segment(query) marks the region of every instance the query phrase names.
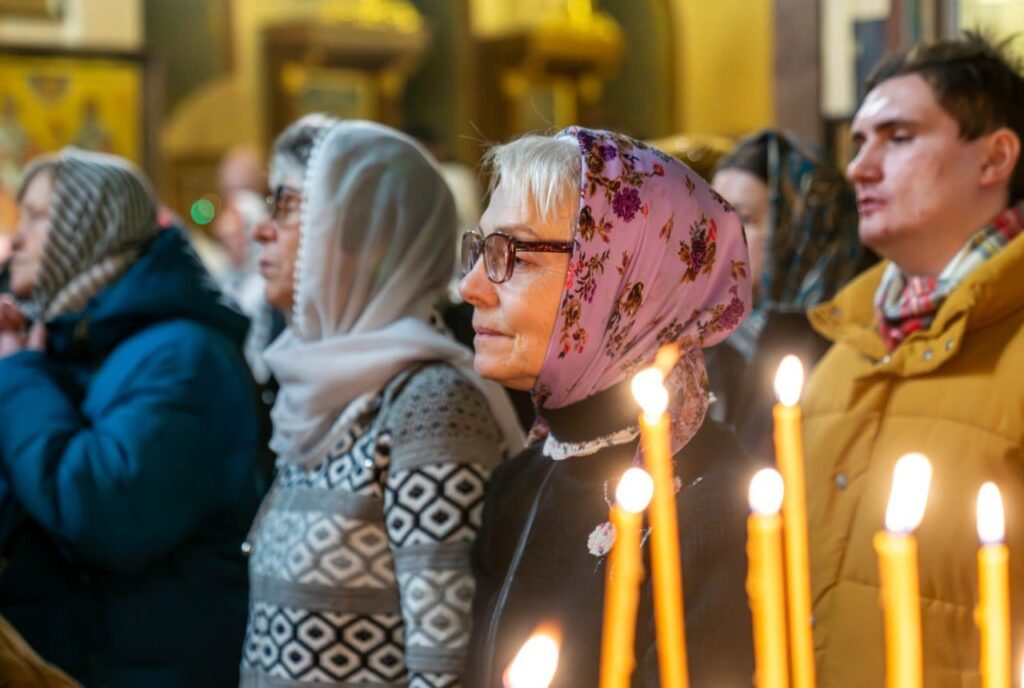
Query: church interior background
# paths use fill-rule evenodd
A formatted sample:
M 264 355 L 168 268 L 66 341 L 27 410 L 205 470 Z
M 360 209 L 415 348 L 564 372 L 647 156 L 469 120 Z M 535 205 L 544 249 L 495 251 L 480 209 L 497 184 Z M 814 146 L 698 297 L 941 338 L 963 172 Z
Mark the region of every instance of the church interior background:
M 244 145 L 263 152 L 287 123 L 306 112 L 321 111 L 384 122 L 429 140 L 438 156 L 475 168 L 485 142 L 505 140 L 530 130 L 550 131 L 574 123 L 618 130 L 659 144 L 705 174 L 737 137 L 770 126 L 791 130 L 829 151 L 841 165 L 848 155 L 845 128 L 857 105 L 859 84 L 882 55 L 921 39 L 953 35 L 962 28 L 981 28 L 1001 37 L 1024 29 L 1024 0 L 502 0 L 0 0 L 0 239 L 15 225 L 19 171 L 28 158 L 69 144 L 116 153 L 134 160 L 151 175 L 163 204 L 201 234 L 218 210 L 216 167 L 226 152 Z M 1014 49 L 1024 54 L 1024 39 L 1017 38 Z

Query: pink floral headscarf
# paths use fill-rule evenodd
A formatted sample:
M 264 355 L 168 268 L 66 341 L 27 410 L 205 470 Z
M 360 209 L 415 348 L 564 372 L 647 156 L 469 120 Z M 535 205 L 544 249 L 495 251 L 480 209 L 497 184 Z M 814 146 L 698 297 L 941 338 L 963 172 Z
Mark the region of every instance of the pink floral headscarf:
M 703 422 L 709 402 L 706 372 L 701 348 L 721 342 L 751 311 L 751 289 L 746 242 L 741 222 L 733 209 L 691 169 L 663 152 L 619 134 L 573 127 L 557 134 L 578 141 L 583 163 L 580 208 L 569 269 L 552 337 L 533 395 L 539 410 L 562 408 L 605 390 L 653 362 L 658 348 L 675 341 L 681 346 L 681 359 L 665 380 L 672 395 L 671 410 L 675 450 L 686 444 Z

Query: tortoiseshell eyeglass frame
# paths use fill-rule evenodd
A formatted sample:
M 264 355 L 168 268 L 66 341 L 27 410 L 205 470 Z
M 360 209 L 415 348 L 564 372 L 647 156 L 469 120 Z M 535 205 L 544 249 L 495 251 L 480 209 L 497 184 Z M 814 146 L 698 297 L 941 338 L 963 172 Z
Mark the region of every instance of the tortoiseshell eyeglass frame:
M 484 260 L 485 273 L 492 283 L 498 284 L 508 281 L 513 273 L 516 254 L 522 252 L 551 253 L 572 253 L 573 242 L 555 241 L 524 241 L 501 232 L 493 232 L 485 237 L 479 230 L 467 230 L 463 235 L 461 241 L 461 273 L 464 278 L 473 268 L 481 257 L 491 256 L 492 260 Z M 503 262 L 498 261 L 503 258 Z

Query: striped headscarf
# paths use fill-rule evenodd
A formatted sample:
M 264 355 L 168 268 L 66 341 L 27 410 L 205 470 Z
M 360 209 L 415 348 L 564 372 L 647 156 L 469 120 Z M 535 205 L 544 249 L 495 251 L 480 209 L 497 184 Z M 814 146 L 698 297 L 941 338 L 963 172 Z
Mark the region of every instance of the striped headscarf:
M 739 141 L 732 152 L 718 163 L 716 170 L 738 169 L 755 175 L 767 185 L 770 196 L 769 233 L 764 273 L 752 277 L 760 287 L 753 313 L 730 338 L 730 343 L 748 359 L 752 358 L 768 312 L 800 313 L 830 299 L 854 276 L 873 262 L 874 258 L 862 246 L 858 237 L 858 218 L 854 191 L 835 165 L 788 133 L 766 130 Z
M 52 171 L 54 175 L 54 189 L 49 211 L 50 223 L 37 280 L 31 300 L 26 309 L 31 317 L 50 320 L 60 315 L 81 310 L 93 296 L 117 279 L 137 259 L 143 248 L 158 232 L 155 204 L 148 182 L 128 161 L 111 155 L 91 153 L 69 147 L 52 156 L 37 159 L 26 171 L 24 185 L 41 172 Z

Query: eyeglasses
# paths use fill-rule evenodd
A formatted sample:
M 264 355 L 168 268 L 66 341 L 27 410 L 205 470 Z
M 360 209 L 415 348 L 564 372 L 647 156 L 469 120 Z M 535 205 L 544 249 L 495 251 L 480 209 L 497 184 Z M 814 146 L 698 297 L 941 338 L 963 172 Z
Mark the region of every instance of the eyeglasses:
M 503 283 L 511 278 L 515 263 L 516 254 L 520 252 L 561 253 L 571 253 L 573 244 L 569 242 L 527 241 L 520 240 L 500 232 L 491 233 L 485 237 L 478 231 L 470 230 L 463 234 L 461 242 L 461 268 L 463 277 L 470 272 L 482 255 L 487 278 L 494 283 Z
M 272 195 L 266 197 L 265 201 L 270 219 L 279 224 L 291 224 L 299 219 L 301 207 L 301 192 L 292 187 L 282 185 L 277 187 Z

